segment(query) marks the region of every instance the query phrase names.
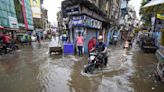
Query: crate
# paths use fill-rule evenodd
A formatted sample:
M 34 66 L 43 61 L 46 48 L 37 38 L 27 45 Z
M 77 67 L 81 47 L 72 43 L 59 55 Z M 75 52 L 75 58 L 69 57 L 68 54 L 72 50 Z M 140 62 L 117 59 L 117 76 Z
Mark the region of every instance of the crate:
M 64 43 L 63 50 L 64 54 L 74 54 L 74 44 L 70 43 Z

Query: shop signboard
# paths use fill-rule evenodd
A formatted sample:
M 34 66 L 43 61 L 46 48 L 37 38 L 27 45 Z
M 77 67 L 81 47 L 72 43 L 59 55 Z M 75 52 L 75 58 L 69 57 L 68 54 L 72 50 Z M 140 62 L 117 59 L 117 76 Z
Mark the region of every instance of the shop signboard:
M 160 14 L 157 14 L 157 18 L 163 20 L 164 20 L 164 15 Z
M 102 24 L 100 21 L 94 19 L 87 16 L 83 16 L 85 17 L 84 20 L 84 25 L 88 27 L 100 29 Z
M 30 25 L 28 25 L 28 29 L 30 30 L 34 30 L 34 26 Z
M 83 26 L 91 28 L 94 28 L 101 29 L 102 24 L 103 23 L 99 21 L 87 16 L 76 16 L 75 18 L 75 15 L 69 23 L 69 24 L 70 27 L 75 26 Z
M 32 14 L 34 18 L 41 18 L 41 7 L 40 0 L 30 0 L 31 7 L 32 11 Z
M 14 17 L 9 16 L 8 19 L 9 17 L 9 22 L 10 28 L 18 28 L 18 23 L 16 18 Z
M 68 15 L 78 14 L 80 11 L 79 7 L 75 7 L 67 9 L 66 10 Z
M 74 26 L 84 26 L 83 23 L 83 17 L 81 16 L 76 16 L 72 17 L 72 20 L 71 20 L 69 25 Z

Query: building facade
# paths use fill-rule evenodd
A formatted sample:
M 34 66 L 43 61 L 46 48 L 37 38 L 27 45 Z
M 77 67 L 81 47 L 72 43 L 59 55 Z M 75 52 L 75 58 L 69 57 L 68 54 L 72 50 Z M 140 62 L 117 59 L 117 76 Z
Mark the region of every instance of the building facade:
M 48 31 L 48 14 L 47 16 L 48 10 L 43 8 L 42 9 L 42 15 L 43 27 L 44 31 Z
M 105 39 L 104 40 L 106 43 L 107 41 L 108 28 L 110 27 L 109 17 L 108 19 L 106 12 L 105 14 L 107 8 L 104 6 L 102 5 L 106 3 L 106 0 L 71 0 L 66 0 L 62 2 L 62 14 L 64 19 L 67 18 L 66 29 L 68 29 L 68 33 L 69 39 L 72 43 L 75 43 L 76 36 L 78 35 L 78 32 L 81 32 L 85 39 L 84 52 L 87 53 L 88 49 L 87 45 L 89 40 L 93 37 L 98 37 L 98 35 L 103 35 Z
M 23 35 L 24 33 L 33 31 L 34 29 L 33 22 L 32 13 L 31 9 L 30 2 L 29 0 L 14 0 L 15 8 L 16 13 L 17 17 L 19 30 L 17 32 L 18 35 L 21 34 Z
M 57 22 L 58 28 L 58 30 L 60 34 L 62 34 L 64 30 L 63 19 L 62 11 L 60 10 L 57 14 L 57 18 L 58 24 Z
M 34 25 L 33 20 L 32 13 L 31 9 L 30 0 L 24 0 L 24 3 L 26 15 L 25 16 L 27 17 L 25 17 L 27 20 L 27 24 L 26 25 L 28 26 L 27 30 L 34 30 L 34 28 L 33 23 Z
M 3 31 L 7 32 L 11 32 L 13 35 L 13 31 L 19 30 L 18 29 L 18 25 L 15 9 L 14 0 L 0 0 L 0 19 L 1 33 Z
M 88 40 L 89 39 L 94 36 L 96 37 L 99 35 L 103 35 L 104 39 L 104 43 L 105 41 L 108 47 L 109 45 L 109 44 L 113 38 L 114 35 L 118 35 L 118 36 L 121 40 L 121 31 L 122 27 L 120 26 L 125 25 L 126 27 L 125 22 L 125 15 L 129 15 L 128 14 L 129 11 L 127 9 L 129 0 L 77 0 L 64 0 L 62 3 L 62 9 L 63 21 L 67 24 L 63 27 L 66 27 L 64 28 L 72 31 L 68 34 L 70 37 L 70 39 L 75 39 L 77 33 L 75 32 L 79 32 L 78 30 L 84 31 L 84 37 L 85 35 Z M 96 28 L 92 27 L 96 24 L 97 27 Z M 85 23 L 90 23 L 90 26 L 89 26 Z M 130 13 L 133 14 L 134 14 L 134 12 Z M 87 40 L 86 41 L 85 45 L 86 43 L 87 45 Z M 134 22 L 134 20 L 131 21 Z M 85 48 L 87 48 L 86 46 Z

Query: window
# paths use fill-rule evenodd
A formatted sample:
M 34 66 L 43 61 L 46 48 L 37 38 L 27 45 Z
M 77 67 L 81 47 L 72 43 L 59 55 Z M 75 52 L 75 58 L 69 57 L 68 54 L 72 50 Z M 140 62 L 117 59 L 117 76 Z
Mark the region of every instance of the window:
M 3 16 L 4 18 L 8 18 L 8 16 L 7 11 L 2 11 Z
M 2 18 L 3 17 L 2 10 L 0 10 L 0 18 Z

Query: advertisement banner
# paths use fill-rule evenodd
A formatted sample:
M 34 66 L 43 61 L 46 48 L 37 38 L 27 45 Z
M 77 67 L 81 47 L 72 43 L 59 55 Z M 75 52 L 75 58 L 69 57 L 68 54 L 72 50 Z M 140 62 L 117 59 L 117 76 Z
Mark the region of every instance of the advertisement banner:
M 41 7 L 40 0 L 30 0 L 32 12 L 34 18 L 41 18 Z
M 69 25 L 70 29 L 72 26 L 83 26 L 91 28 L 101 29 L 102 25 L 102 22 L 99 21 L 90 17 L 86 16 L 75 16 L 77 17 L 73 17 L 71 21 L 70 20 Z
M 14 17 L 9 16 L 9 18 L 8 16 L 9 20 L 10 28 L 18 28 L 18 23 L 16 18 Z

